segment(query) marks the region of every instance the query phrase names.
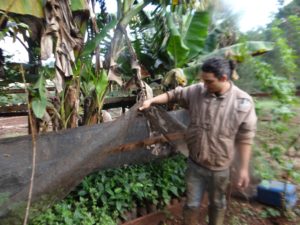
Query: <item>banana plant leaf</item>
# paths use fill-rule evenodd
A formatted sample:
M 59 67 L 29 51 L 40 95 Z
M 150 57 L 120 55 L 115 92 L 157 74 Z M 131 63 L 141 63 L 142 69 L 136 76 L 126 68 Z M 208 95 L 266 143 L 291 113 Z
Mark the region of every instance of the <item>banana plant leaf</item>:
M 197 56 L 203 52 L 208 31 L 209 21 L 210 23 L 210 17 L 208 12 L 191 12 L 187 15 L 184 15 L 183 23 L 180 28 L 176 22 L 171 13 L 167 14 L 168 26 L 170 31 L 170 35 L 167 46 L 167 52 L 170 57 L 174 62 L 174 67 L 181 67 L 187 63 L 193 58 Z
M 107 36 L 109 31 L 115 27 L 117 23 L 117 19 L 116 21 L 115 19 L 110 22 L 97 34 L 96 35 L 93 39 L 88 41 L 85 45 L 83 50 L 81 54 L 81 57 L 85 57 L 92 53 L 101 42 Z
M 189 49 L 185 44 L 182 39 L 180 34 L 173 20 L 172 15 L 173 14 L 169 13 L 167 15 L 168 26 L 170 31 L 170 35 L 167 46 L 167 51 L 169 56 L 174 62 L 174 66 L 177 67 L 181 67 L 183 66 L 188 55 L 190 50 Z
M 206 55 L 199 58 L 198 62 L 200 62 L 208 58 L 216 56 L 225 56 L 229 54 L 232 58 L 239 62 L 243 62 L 245 58 L 245 56 L 250 56 L 248 55 L 254 56 L 263 54 L 270 51 L 274 49 L 274 44 L 273 42 L 255 41 L 248 41 L 246 42 L 237 44 L 220 49 L 218 49 Z
M 255 56 L 263 54 L 270 51 L 274 49 L 274 43 L 272 42 L 254 41 L 250 41 L 242 43 L 241 43 L 230 46 L 224 48 L 218 49 L 208 54 L 203 55 L 199 56 L 196 60 L 191 63 L 190 63 L 188 67 L 183 68 L 184 73 L 188 78 L 189 82 L 191 80 L 195 80 L 197 73 L 198 69 L 206 59 L 219 56 L 222 57 L 230 55 L 230 57 L 240 63 L 244 61 L 245 57 L 250 56 Z
M 188 27 L 188 29 L 185 35 L 184 36 L 184 42 L 188 47 L 190 51 L 188 56 L 188 60 L 189 60 L 199 55 L 199 53 L 202 53 L 204 48 L 206 39 L 208 34 L 208 27 L 210 20 L 210 16 L 208 12 L 195 12 L 192 17 L 192 19 Z
M 1 0 L 0 3 L 0 10 L 3 11 L 16 14 L 25 15 L 30 15 L 39 18 L 44 18 L 44 14 L 43 7 L 45 1 L 41 0 Z M 72 11 L 83 11 L 88 10 L 88 7 L 85 0 L 71 0 L 71 7 Z
M 46 111 L 47 102 L 46 91 L 45 82 L 46 82 L 44 77 L 42 74 L 38 80 L 33 89 L 35 90 L 34 95 L 32 101 L 32 108 L 34 113 L 36 117 L 42 119 Z

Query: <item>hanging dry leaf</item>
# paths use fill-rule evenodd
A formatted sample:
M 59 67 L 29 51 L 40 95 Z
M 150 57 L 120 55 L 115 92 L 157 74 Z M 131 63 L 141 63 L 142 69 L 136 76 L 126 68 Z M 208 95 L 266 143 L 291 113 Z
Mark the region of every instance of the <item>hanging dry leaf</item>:
M 108 75 L 108 79 L 109 81 L 113 81 L 117 82 L 121 87 L 123 83 L 121 76 L 120 78 L 120 75 L 114 70 L 116 69 L 110 69 Z

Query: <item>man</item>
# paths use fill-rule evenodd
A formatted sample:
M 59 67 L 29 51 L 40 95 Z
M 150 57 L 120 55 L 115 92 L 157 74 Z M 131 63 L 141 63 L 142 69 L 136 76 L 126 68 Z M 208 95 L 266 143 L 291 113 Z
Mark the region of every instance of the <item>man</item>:
M 249 164 L 251 153 L 251 146 L 255 135 L 256 125 L 256 117 L 254 105 L 252 98 L 245 92 L 241 90 L 231 82 L 231 78 L 235 71 L 235 65 L 232 61 L 221 58 L 211 58 L 203 63 L 201 76 L 203 83 L 195 84 L 185 88 L 179 87 L 173 90 L 144 101 L 142 106 L 138 109 L 143 110 L 148 108 L 153 104 L 163 104 L 169 102 L 177 102 L 188 109 L 190 116 L 191 122 L 188 127 L 186 135 L 186 140 L 189 150 L 188 167 L 186 176 L 187 188 L 187 201 L 184 210 L 183 216 L 185 225 L 196 225 L 198 220 L 198 215 L 200 203 L 204 192 L 208 190 L 209 204 L 209 225 L 222 225 L 224 220 L 226 205 L 226 191 L 229 181 L 229 168 L 234 158 L 235 148 L 238 152 L 240 169 L 239 170 L 238 187 L 242 189 L 248 186 L 249 182 Z

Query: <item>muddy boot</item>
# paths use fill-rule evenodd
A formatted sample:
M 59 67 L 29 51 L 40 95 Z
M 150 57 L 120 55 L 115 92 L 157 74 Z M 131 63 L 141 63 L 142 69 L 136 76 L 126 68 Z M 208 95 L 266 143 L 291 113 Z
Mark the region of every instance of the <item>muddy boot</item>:
M 226 209 L 209 209 L 209 225 L 223 225 L 225 214 Z
M 198 225 L 199 213 L 199 209 L 198 207 L 194 208 L 193 206 L 193 208 L 187 207 L 185 205 L 183 212 L 183 225 Z

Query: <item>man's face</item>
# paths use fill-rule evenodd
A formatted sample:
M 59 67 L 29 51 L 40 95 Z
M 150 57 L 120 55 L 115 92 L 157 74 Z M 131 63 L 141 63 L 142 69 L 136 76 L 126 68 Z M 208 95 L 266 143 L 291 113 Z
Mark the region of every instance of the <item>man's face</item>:
M 202 80 L 204 83 L 205 87 L 206 87 L 208 92 L 213 93 L 217 93 L 221 92 L 224 86 L 227 79 L 227 78 L 228 77 L 224 76 L 219 79 L 213 74 L 215 73 L 203 72 L 202 72 L 201 76 Z

